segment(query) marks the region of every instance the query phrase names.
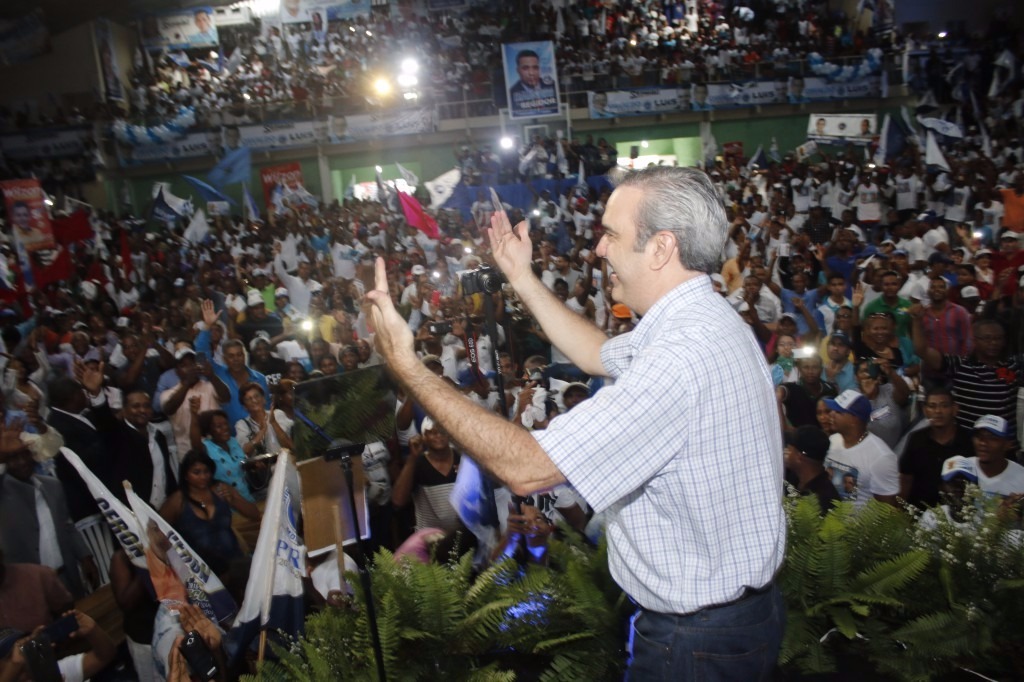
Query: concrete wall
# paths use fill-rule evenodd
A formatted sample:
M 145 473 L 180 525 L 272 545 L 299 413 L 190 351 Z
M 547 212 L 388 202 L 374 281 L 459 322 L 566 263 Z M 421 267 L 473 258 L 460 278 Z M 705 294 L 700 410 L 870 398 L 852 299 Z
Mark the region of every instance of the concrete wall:
M 52 51 L 27 63 L 0 69 L 0 104 L 16 110 L 22 102 L 30 100 L 35 102 L 37 110 L 51 113 L 55 108 L 54 100 L 68 102 L 95 101 L 99 80 L 98 61 L 94 47 L 93 25 L 89 22 L 52 37 Z

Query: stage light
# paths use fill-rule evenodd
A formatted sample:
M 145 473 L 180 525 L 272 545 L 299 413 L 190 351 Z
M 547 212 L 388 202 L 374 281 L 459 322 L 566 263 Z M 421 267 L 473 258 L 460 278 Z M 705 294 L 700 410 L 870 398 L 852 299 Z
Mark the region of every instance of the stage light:
M 937 34 L 938 39 L 945 39 L 948 35 L 946 31 L 942 31 Z
M 649 147 L 649 144 L 647 140 L 642 140 L 640 146 L 645 149 Z
M 401 73 L 397 78 L 398 85 L 404 88 L 410 88 L 416 86 L 418 83 L 418 78 L 414 75 L 410 73 Z
M 385 77 L 378 77 L 373 84 L 373 88 L 378 95 L 386 95 L 390 93 L 392 89 L 390 82 Z
M 402 73 L 415 74 L 419 71 L 419 64 L 414 58 L 409 57 L 402 59 L 400 66 Z
M 411 92 L 406 92 L 403 96 L 405 100 L 410 101 L 418 99 L 418 93 L 409 91 Z
M 514 142 L 512 138 L 508 136 L 503 136 L 500 140 L 500 147 L 507 150 L 512 149 L 514 145 Z
M 302 330 L 308 332 L 312 331 L 314 325 L 312 320 L 307 318 L 301 322 L 301 326 Z

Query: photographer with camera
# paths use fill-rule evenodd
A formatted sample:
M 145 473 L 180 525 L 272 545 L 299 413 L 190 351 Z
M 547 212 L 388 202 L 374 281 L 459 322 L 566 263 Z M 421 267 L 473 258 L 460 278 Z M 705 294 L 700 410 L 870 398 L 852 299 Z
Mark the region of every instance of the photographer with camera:
M 522 497 L 569 482 L 597 514 L 607 510 L 610 573 L 640 607 L 634 620 L 629 678 L 670 679 L 690 676 L 698 661 L 714 658 L 723 664 L 711 679 L 769 679 L 781 643 L 784 621 L 781 593 L 773 581 L 785 548 L 785 525 L 781 500 L 782 446 L 768 365 L 744 322 L 712 288 L 708 273 L 717 272 L 728 226 L 723 207 L 708 176 L 698 169 L 654 167 L 626 174 L 607 202 L 597 256 L 608 261 L 613 296 L 643 318 L 633 331 L 608 339 L 596 325 L 566 308 L 532 271 L 533 247 L 525 221 L 513 230 L 504 212 L 495 214 L 489 234 L 494 259 L 516 292 L 550 337 L 584 373 L 616 380 L 567 414 L 553 418 L 547 429 L 532 433 L 464 400 L 420 362 L 413 351 L 413 334 L 392 303 L 384 259 L 376 260 L 375 288 L 369 292 L 377 347 L 406 391 L 475 459 Z M 744 429 L 735 428 L 736 413 L 744 414 Z M 723 513 L 722 500 L 737 505 Z
M 104 669 L 115 658 L 117 650 L 109 635 L 97 625 L 94 619 L 81 611 L 73 610 L 65 613 L 64 617 L 50 626 L 40 626 L 29 636 L 10 630 L 0 630 L 0 682 L 20 682 L 24 681 L 45 682 L 80 682 L 89 679 Z M 91 649 L 87 652 L 56 659 L 54 647 L 64 641 L 85 640 Z

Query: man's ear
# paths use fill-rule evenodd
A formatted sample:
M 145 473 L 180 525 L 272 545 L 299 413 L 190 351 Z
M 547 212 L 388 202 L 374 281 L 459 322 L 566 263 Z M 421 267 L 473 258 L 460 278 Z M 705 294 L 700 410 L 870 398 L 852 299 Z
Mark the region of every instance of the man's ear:
M 667 231 L 659 231 L 652 236 L 648 243 L 648 247 L 651 251 L 654 258 L 651 268 L 658 271 L 677 258 L 678 247 L 674 235 Z

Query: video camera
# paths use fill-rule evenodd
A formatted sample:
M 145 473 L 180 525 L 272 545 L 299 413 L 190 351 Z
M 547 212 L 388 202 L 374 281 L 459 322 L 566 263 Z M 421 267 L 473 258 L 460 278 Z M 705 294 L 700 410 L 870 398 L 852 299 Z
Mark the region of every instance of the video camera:
M 469 296 L 477 293 L 492 294 L 497 293 L 507 281 L 503 275 L 492 267 L 487 265 L 481 265 L 480 267 L 460 273 L 460 280 L 463 296 Z

